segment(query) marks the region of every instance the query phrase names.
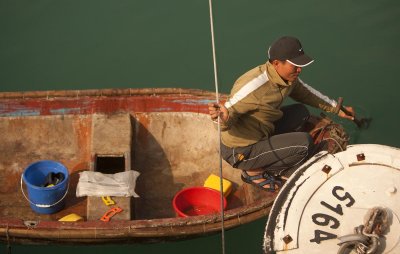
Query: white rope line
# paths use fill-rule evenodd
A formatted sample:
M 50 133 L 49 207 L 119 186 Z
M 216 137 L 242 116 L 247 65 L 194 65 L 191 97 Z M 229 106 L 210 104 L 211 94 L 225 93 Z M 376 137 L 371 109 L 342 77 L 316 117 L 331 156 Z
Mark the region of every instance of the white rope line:
M 220 199 L 221 221 L 221 236 L 222 254 L 225 254 L 225 240 L 224 217 L 224 205 L 223 182 L 222 165 L 221 144 L 221 136 L 220 117 L 218 116 L 217 124 L 219 145 L 218 144 L 219 150 L 219 164 L 220 186 Z M 212 0 L 209 0 L 209 8 L 210 26 L 211 34 L 212 50 L 213 58 L 214 76 L 216 103 L 219 104 L 219 98 L 218 77 L 217 70 L 216 55 L 214 35 L 214 24 L 213 19 Z
M 256 159 L 261 156 L 269 153 L 273 153 L 277 151 L 280 151 L 285 149 L 298 148 L 304 148 L 305 151 L 306 149 L 308 153 L 308 147 L 306 146 L 299 145 L 297 146 L 291 146 L 275 149 L 261 153 L 254 157 L 243 160 L 244 161 L 248 161 Z

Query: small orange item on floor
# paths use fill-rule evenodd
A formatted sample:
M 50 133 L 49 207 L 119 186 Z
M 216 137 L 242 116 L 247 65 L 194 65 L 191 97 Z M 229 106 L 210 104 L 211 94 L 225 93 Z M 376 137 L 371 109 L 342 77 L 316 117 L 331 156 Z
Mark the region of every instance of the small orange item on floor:
M 109 222 L 111 218 L 112 217 L 118 213 L 122 212 L 123 210 L 123 209 L 119 207 L 116 207 L 112 208 L 104 214 L 100 220 L 101 220 L 105 222 Z

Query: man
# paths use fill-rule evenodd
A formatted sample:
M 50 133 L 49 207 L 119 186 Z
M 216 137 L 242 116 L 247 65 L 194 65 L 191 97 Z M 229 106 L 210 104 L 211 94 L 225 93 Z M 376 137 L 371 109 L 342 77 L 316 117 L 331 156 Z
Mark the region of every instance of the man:
M 235 82 L 229 98 L 225 104 L 209 103 L 209 113 L 214 122 L 220 116 L 222 146 L 221 150 L 222 158 L 234 167 L 242 170 L 242 180 L 247 183 L 252 184 L 264 190 L 277 191 L 287 177 L 302 163 L 323 148 L 323 144 L 315 145 L 310 135 L 306 132 L 302 132 L 302 128 L 309 116 L 307 108 L 302 104 L 295 104 L 281 107 L 285 98 L 289 96 L 297 101 L 332 113 L 336 111 L 337 102 L 325 96 L 305 83 L 299 78 L 302 68 L 312 63 L 313 59 L 306 55 L 299 40 L 289 36 L 284 36 L 275 41 L 268 50 L 268 62 L 253 69 L 244 74 Z M 353 119 L 354 112 L 352 107 L 345 107 L 353 115 L 347 115 L 340 110 L 338 115 L 344 118 Z

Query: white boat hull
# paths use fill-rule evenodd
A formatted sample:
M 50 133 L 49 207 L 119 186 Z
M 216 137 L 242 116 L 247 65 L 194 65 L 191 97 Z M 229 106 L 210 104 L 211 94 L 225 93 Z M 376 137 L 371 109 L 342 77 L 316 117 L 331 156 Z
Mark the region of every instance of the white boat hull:
M 379 238 L 377 249 L 376 253 L 400 253 L 400 149 L 379 145 L 354 145 L 348 147 L 346 151 L 335 154 L 320 153 L 312 158 L 292 175 L 280 192 L 271 211 L 264 235 L 264 253 L 288 253 L 292 254 L 301 253 L 338 253 L 340 237 L 353 235 L 355 227 L 366 224 L 365 217 L 375 206 L 388 212 L 387 228 Z

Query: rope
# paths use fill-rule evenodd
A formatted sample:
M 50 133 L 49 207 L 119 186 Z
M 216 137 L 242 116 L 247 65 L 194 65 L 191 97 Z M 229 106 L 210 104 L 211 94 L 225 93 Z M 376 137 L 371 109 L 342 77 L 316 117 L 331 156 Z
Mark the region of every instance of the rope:
M 9 227 L 7 223 L 6 232 L 7 245 L 6 246 L 7 250 L 7 254 L 11 254 L 11 247 L 9 233 Z
M 351 253 L 348 251 L 356 250 L 356 254 L 372 254 L 377 252 L 379 247 L 383 243 L 380 243 L 380 236 L 383 236 L 389 226 L 388 223 L 388 214 L 385 208 L 379 207 L 375 207 L 368 210 L 364 218 L 364 225 L 360 225 L 354 228 L 354 233 L 352 234 L 342 236 L 337 238 L 341 241 L 337 244 L 341 246 L 337 252 L 338 254 Z
M 218 117 L 217 122 L 218 135 L 219 145 L 219 164 L 220 186 L 220 199 L 221 221 L 221 237 L 222 253 L 225 254 L 225 239 L 224 216 L 224 200 L 223 187 L 222 166 L 221 143 L 221 136 L 220 117 Z M 209 0 L 209 10 L 210 24 L 211 38 L 213 58 L 214 77 L 215 89 L 216 103 L 219 104 L 219 98 L 218 79 L 217 70 L 216 55 L 214 35 L 214 24 L 213 19 L 212 0 Z

